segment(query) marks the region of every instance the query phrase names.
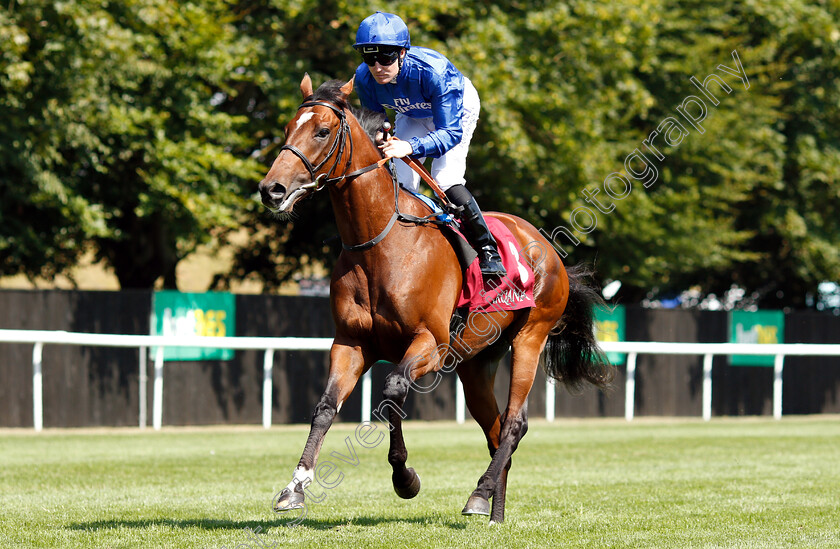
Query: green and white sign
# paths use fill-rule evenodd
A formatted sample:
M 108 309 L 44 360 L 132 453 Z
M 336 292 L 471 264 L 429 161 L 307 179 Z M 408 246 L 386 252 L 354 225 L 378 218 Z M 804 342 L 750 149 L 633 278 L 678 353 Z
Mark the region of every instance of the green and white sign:
M 733 343 L 768 344 L 783 343 L 784 325 L 784 315 L 782 311 L 775 311 L 767 310 L 754 312 L 742 311 L 730 311 L 729 318 L 730 336 L 729 341 Z M 733 366 L 773 366 L 775 357 L 771 355 L 731 355 L 728 362 Z
M 162 335 L 183 337 L 200 336 L 219 337 L 235 335 L 235 298 L 234 294 L 213 292 L 203 293 L 184 293 L 176 291 L 158 291 L 153 294 L 153 304 L 152 335 Z M 233 358 L 234 353 L 232 349 L 197 348 L 189 347 L 165 347 L 164 352 L 164 361 L 203 360 L 228 360 Z
M 622 305 L 618 305 L 611 309 L 599 307 L 595 308 L 595 314 L 596 336 L 598 340 L 604 342 L 621 341 L 625 341 L 625 307 Z M 626 353 L 610 352 L 606 352 L 607 356 L 610 362 L 614 365 L 623 365 L 626 359 Z

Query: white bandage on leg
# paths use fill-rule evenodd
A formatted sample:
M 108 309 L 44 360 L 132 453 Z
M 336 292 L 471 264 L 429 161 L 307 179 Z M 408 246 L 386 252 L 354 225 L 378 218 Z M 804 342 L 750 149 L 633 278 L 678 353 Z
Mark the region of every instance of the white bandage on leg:
M 297 467 L 294 472 L 292 481 L 288 484 L 286 488 L 293 492 L 296 485 L 300 483 L 304 490 L 314 479 L 314 472 L 313 470 Z

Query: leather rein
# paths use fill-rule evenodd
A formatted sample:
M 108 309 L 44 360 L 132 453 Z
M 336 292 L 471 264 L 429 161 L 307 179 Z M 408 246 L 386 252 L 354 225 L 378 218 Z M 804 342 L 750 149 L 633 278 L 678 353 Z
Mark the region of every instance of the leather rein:
M 288 150 L 300 159 L 309 173 L 311 182 L 301 186 L 301 189 L 317 191 L 324 189 L 327 185 L 355 178 L 366 173 L 385 166 L 391 158 L 384 158 L 370 165 L 355 171 L 348 173 L 353 155 L 353 140 L 346 114 L 344 110 L 328 102 L 320 101 L 306 101 L 299 106 L 299 110 L 307 107 L 322 106 L 329 108 L 337 115 L 340 121 L 339 129 L 328 153 L 322 161 L 315 166 L 297 147 L 290 145 L 283 145 L 279 151 Z M 400 213 L 398 204 L 399 196 L 399 188 L 395 174 L 392 170 L 391 175 L 393 184 L 395 205 L 394 212 L 386 226 L 377 236 L 366 242 L 355 245 L 349 245 L 342 242 L 343 249 L 349 251 L 362 251 L 371 248 L 383 240 L 391 230 L 397 220 L 418 224 L 432 223 L 442 225 L 447 223 L 436 219 L 437 213 L 423 217 Z M 344 149 L 349 139 L 349 154 L 341 174 L 336 176 Z M 330 169 L 316 176 L 317 171 L 321 171 L 334 154 L 336 159 Z

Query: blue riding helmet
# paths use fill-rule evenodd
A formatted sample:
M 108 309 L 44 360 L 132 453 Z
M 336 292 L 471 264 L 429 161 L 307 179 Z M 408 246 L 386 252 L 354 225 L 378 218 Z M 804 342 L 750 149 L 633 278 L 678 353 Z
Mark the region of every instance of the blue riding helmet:
M 409 31 L 406 25 L 400 17 L 394 14 L 379 11 L 364 19 L 360 25 L 356 37 L 356 42 L 353 47 L 359 49 L 366 47 L 391 46 L 401 48 L 410 49 L 410 40 Z

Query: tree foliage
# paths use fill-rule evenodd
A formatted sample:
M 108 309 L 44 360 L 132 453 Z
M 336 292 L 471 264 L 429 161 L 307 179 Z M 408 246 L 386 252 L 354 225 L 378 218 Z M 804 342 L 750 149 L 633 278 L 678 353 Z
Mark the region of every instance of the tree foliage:
M 3 232 L 0 248 L 3 272 L 50 277 L 71 267 L 88 247 L 113 267 L 123 287 L 150 287 L 161 276 L 173 287 L 175 265 L 220 227 L 235 227 L 260 166 L 249 158 L 251 136 L 243 126 L 248 119 L 219 110 L 214 99 L 232 92 L 240 74 L 236 72 L 253 58 L 253 44 L 235 31 L 226 2 L 210 1 L 181 5 L 169 2 L 129 1 L 106 3 L 85 0 L 77 2 L 12 2 L 8 11 L 0 11 L 2 51 L 0 110 L 4 126 L 0 143 L 0 181 L 4 197 L 0 210 Z
M 502 2 L 401 0 L 387 6 L 409 23 L 413 43 L 441 50 L 475 83 L 482 100 L 481 120 L 472 145 L 467 178 L 482 207 L 520 214 L 552 236 L 568 262 L 593 261 L 603 280 L 620 280 L 625 301 L 669 295 L 691 287 L 720 294 L 736 283 L 764 306 L 800 306 L 821 280 L 840 280 L 840 119 L 840 10 L 835 2 L 655 0 Z M 298 82 L 305 71 L 317 82 L 351 76 L 359 59 L 351 47 L 358 23 L 373 10 L 365 1 L 331 0 L 232 2 L 202 0 L 181 6 L 151 0 L 104 3 L 85 1 L 70 3 L 13 2 L 0 16 L 0 183 L 2 187 L 0 261 L 2 272 L 49 276 L 68 269 L 89 246 L 116 269 L 124 286 L 149 286 L 162 275 L 173 285 L 174 265 L 198 245 L 237 226 L 248 230 L 248 243 L 237 250 L 234 268 L 216 281 L 217 289 L 251 276 L 273 287 L 318 261 L 330 267 L 338 251 L 325 241 L 335 233 L 329 202 L 321 195 L 301 204 L 292 223 L 278 223 L 253 200 L 256 183 L 283 143 L 283 128 L 299 104 Z M 682 139 L 666 144 L 661 125 L 672 118 L 686 129 Z M 731 89 L 708 84 L 717 106 L 691 81 L 715 74 Z M 677 108 L 699 114 L 691 96 L 704 101 L 705 115 L 695 128 Z M 718 67 L 735 67 L 735 51 L 749 83 Z

